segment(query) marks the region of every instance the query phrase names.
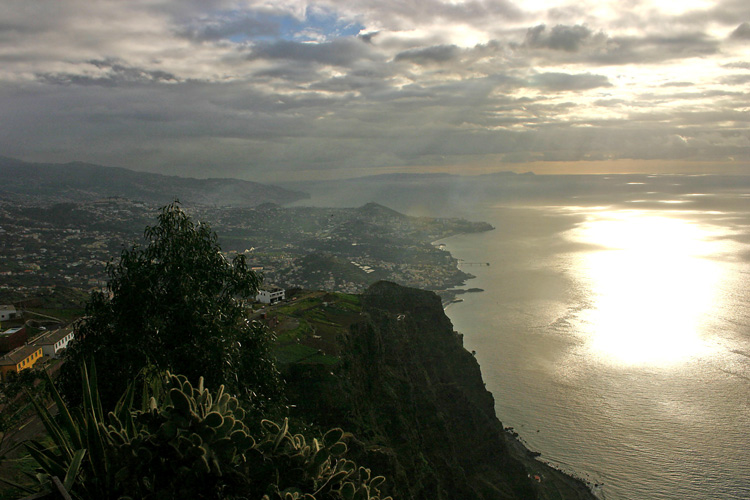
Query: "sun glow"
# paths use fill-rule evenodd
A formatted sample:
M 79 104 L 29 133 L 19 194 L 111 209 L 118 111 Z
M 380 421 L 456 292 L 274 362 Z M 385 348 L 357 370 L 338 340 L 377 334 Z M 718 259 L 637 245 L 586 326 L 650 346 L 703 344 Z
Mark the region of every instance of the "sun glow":
M 722 272 L 721 262 L 708 258 L 719 251 L 721 243 L 708 227 L 682 219 L 638 211 L 622 211 L 598 214 L 575 229 L 575 238 L 597 246 L 602 249 L 581 254 L 582 281 L 590 290 L 590 302 L 578 317 L 589 349 L 606 361 L 629 364 L 669 364 L 708 353 L 712 347 L 702 333 L 715 296 Z

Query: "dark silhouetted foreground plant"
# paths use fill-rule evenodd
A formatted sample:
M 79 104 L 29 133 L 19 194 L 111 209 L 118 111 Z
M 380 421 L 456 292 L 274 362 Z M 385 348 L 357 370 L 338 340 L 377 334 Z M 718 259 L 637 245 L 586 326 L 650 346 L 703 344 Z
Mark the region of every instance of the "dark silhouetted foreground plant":
M 48 448 L 35 440 L 24 444 L 40 468 L 36 477 L 42 487 L 49 484 L 52 477 L 59 479 L 74 498 L 83 499 L 137 498 L 142 499 L 198 498 L 205 499 L 332 500 L 388 500 L 379 493 L 384 477 L 372 477 L 370 471 L 343 457 L 347 450 L 344 431 L 333 428 L 320 439 L 310 439 L 300 434 L 290 434 L 287 419 L 281 425 L 264 419 L 261 435 L 255 440 L 245 422 L 246 416 L 236 398 L 227 394 L 222 385 L 216 393 L 205 389 L 202 379 L 194 388 L 184 376 L 167 373 L 142 395 L 139 409 L 134 407 L 135 393 L 132 383 L 113 410 L 105 415 L 98 395 L 96 369 L 89 371 L 83 370 L 83 405 L 70 411 L 51 383 L 52 397 L 60 413 L 55 419 L 44 405 L 35 402 L 36 408 L 54 444 Z

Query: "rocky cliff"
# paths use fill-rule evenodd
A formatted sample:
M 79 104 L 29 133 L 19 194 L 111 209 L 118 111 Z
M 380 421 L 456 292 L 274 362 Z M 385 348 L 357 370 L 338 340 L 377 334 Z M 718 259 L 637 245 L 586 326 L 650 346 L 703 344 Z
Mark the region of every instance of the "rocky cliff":
M 299 396 L 293 401 L 299 414 L 316 426 L 343 426 L 357 437 L 353 449 L 358 461 L 389 477 L 392 496 L 397 499 L 588 499 L 595 498 L 583 484 L 540 462 L 507 432 L 495 415 L 493 397 L 485 388 L 478 364 L 473 356 L 463 348 L 461 335 L 453 331 L 452 324 L 443 311 L 440 300 L 434 293 L 401 287 L 392 283 L 380 282 L 371 286 L 362 297 L 360 320 L 352 324 L 347 335 L 340 339 L 340 365 L 332 370 L 330 366 L 295 365 L 289 374 L 290 384 Z

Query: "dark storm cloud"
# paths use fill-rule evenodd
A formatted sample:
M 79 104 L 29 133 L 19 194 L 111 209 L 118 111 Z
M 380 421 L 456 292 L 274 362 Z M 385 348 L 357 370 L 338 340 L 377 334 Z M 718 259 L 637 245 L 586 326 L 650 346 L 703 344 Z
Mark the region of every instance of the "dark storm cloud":
M 41 73 L 36 75 L 38 80 L 45 83 L 55 85 L 77 85 L 88 86 L 93 85 L 98 86 L 113 87 L 125 85 L 160 83 L 175 83 L 179 81 L 178 77 L 171 73 L 158 70 L 149 70 L 125 65 L 113 60 L 91 60 L 84 64 L 101 70 L 100 74 L 94 75 L 82 73 Z
M 740 20 L 750 19 L 750 3 L 745 0 L 721 0 L 713 2 L 709 8 L 692 10 L 677 17 L 675 20 L 679 22 L 698 25 L 705 25 L 707 21 L 715 21 L 727 25 L 735 25 Z
M 382 0 L 375 2 L 368 0 L 332 0 L 330 4 L 363 16 L 373 15 L 382 23 L 395 30 L 413 29 L 419 26 L 437 24 L 442 22 L 475 24 L 504 19 L 509 20 L 518 20 L 524 18 L 525 12 L 510 0 L 470 0 L 462 2 L 450 2 L 427 0 Z
M 248 59 L 252 60 L 263 59 L 276 59 L 317 63 L 338 66 L 348 66 L 360 60 L 373 57 L 367 44 L 356 38 L 344 38 L 322 43 L 302 43 L 293 41 L 283 40 L 272 42 L 261 42 L 254 46 Z
M 690 87 L 695 85 L 695 83 L 686 81 L 676 81 L 674 82 L 668 82 L 661 85 L 662 88 L 679 87 Z
M 270 68 L 258 71 L 253 74 L 254 78 L 259 82 L 265 81 L 270 79 L 279 81 L 288 84 L 298 84 L 307 83 L 311 81 L 316 81 L 319 77 L 319 73 L 314 69 L 312 64 L 289 64 L 284 61 L 280 64 L 277 64 Z
M 732 33 L 729 37 L 735 40 L 750 40 L 750 23 L 744 22 L 738 26 Z
M 318 81 L 308 87 L 313 90 L 320 90 L 328 92 L 340 92 L 361 91 L 365 90 L 374 91 L 381 91 L 389 89 L 389 87 L 385 80 L 387 74 L 381 74 L 371 71 L 351 71 L 348 75 L 341 77 L 335 77 Z
M 423 48 L 407 50 L 396 54 L 394 61 L 408 61 L 422 65 L 434 63 L 441 63 L 457 59 L 461 53 L 461 49 L 455 45 L 439 45 Z
M 583 25 L 558 25 L 549 30 L 544 24 L 527 29 L 523 43 L 510 45 L 520 51 L 526 50 L 531 51 L 537 56 L 543 57 L 553 64 L 561 62 L 575 62 L 602 65 L 613 65 L 638 63 L 645 64 L 657 63 L 677 59 L 708 56 L 719 53 L 722 42 L 702 32 L 695 32 L 672 34 L 652 34 L 628 36 L 611 36 L 602 31 L 596 33 Z
M 612 85 L 606 76 L 586 73 L 587 74 L 571 74 L 555 72 L 537 74 L 530 79 L 530 85 L 548 91 L 572 91 L 587 90 L 602 87 L 611 87 Z
M 748 155 L 747 136 L 747 60 L 741 22 L 750 18 L 746 1 L 717 1 L 712 9 L 675 16 L 652 0 L 634 0 L 626 5 L 585 0 L 531 13 L 521 1 L 470 0 L 462 3 L 449 0 L 297 0 L 236 2 L 232 0 L 140 1 L 40 0 L 20 6 L 20 0 L 0 4 L 0 153 L 40 161 L 79 160 L 195 175 L 276 176 L 275 172 L 471 163 L 493 165 L 500 161 L 583 160 L 619 158 L 715 158 Z
M 656 35 L 641 37 L 619 37 L 613 38 L 608 42 L 604 51 L 599 53 L 593 53 L 589 56 L 591 61 L 603 64 L 653 63 L 684 58 L 707 56 L 718 53 L 720 48 L 720 42 L 702 33 L 688 33 L 674 36 Z
M 721 82 L 730 85 L 742 85 L 750 83 L 750 74 L 735 74 L 737 75 L 732 75 L 722 78 Z
M 35 33 L 39 33 L 44 31 L 42 27 L 28 24 L 15 23 L 11 23 L 0 20 L 0 41 L 11 42 L 20 35 L 30 35 Z
M 370 32 L 357 35 L 361 40 L 367 43 L 372 43 L 373 39 L 379 34 L 379 31 L 372 31 L 374 32 Z
M 750 62 L 734 62 L 732 63 L 728 63 L 721 66 L 725 68 L 740 69 L 746 69 L 750 70 Z
M 534 48 L 547 48 L 555 50 L 563 50 L 569 52 L 574 52 L 578 50 L 584 41 L 590 38 L 593 34 L 591 30 L 584 26 L 577 25 L 573 26 L 558 25 L 549 30 L 543 25 L 539 25 L 528 29 L 524 44 L 529 47 Z

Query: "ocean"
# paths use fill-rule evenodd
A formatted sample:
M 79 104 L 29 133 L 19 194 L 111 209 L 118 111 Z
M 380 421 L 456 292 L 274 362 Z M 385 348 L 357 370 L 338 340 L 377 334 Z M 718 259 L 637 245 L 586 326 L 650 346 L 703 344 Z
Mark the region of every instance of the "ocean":
M 352 206 L 359 200 L 376 201 L 412 215 L 456 215 L 493 224 L 496 229 L 485 233 L 460 235 L 441 241 L 474 277 L 465 287 L 480 288 L 485 292 L 465 294 L 446 309 L 455 329 L 463 333 L 465 348 L 476 353 L 487 387 L 495 396 L 497 416 L 546 461 L 589 482 L 599 498 L 610 500 L 750 499 L 750 189 L 749 178 L 677 176 L 633 176 L 527 177 L 506 175 L 477 178 L 478 182 L 441 178 L 433 185 L 408 179 L 376 179 L 360 183 L 333 203 Z M 333 204 L 331 197 L 313 197 L 314 202 Z
M 485 293 L 461 295 L 466 300 L 449 306 L 446 312 L 457 330 L 465 333 L 465 348 L 475 351 L 487 386 L 496 398 L 496 412 L 505 425 L 513 427 L 530 449 L 542 452 L 542 459 L 591 483 L 600 498 L 609 500 L 684 499 L 750 499 L 750 266 L 742 254 L 748 246 L 730 237 L 744 229 L 721 213 L 713 214 L 606 207 L 554 206 L 513 208 L 498 206 L 476 215 L 496 226 L 495 232 L 458 236 L 443 241 L 453 255 L 467 262 L 487 262 L 491 265 L 465 267 L 476 276 L 466 286 L 483 288 Z

